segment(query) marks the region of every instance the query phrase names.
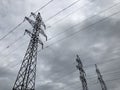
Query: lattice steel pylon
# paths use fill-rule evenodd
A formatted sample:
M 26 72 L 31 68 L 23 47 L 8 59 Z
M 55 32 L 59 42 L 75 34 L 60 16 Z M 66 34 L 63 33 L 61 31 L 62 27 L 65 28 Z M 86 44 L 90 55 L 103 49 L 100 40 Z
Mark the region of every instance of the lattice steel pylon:
M 100 83 L 102 90 L 107 90 L 107 87 L 103 79 L 99 69 L 98 68 L 96 64 L 95 64 L 97 76 L 98 76 L 98 79 Z
M 26 34 L 27 32 L 28 34 L 31 38 L 31 39 L 26 52 L 24 58 L 22 62 L 22 64 L 18 73 L 17 78 L 15 82 L 12 90 L 35 90 L 35 86 L 36 72 L 37 56 L 38 43 L 40 43 L 42 46 L 43 49 L 43 43 L 39 38 L 39 34 L 41 34 L 45 36 L 47 41 L 47 37 L 42 28 L 42 25 L 45 30 L 46 28 L 46 27 L 43 21 L 42 20 L 40 13 L 39 13 L 36 15 L 33 13 L 30 14 L 35 18 L 35 21 L 30 19 L 27 17 L 25 17 L 25 21 L 26 20 L 32 25 L 33 29 L 33 31 L 31 32 L 27 30 L 25 30 Z
M 87 83 L 87 81 L 85 77 L 86 77 L 86 74 L 83 68 L 83 65 L 79 56 L 78 54 L 76 60 L 76 62 L 79 64 L 77 65 L 76 66 L 80 73 L 80 79 L 82 84 L 83 90 L 88 90 Z

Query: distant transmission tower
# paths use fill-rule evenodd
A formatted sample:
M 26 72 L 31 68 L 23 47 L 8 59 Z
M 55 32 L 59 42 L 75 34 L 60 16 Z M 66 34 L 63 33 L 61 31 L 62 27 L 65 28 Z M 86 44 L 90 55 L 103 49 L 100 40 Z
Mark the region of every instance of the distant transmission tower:
M 83 90 L 88 90 L 86 78 L 85 79 L 86 75 L 86 74 L 83 68 L 83 65 L 80 59 L 79 55 L 77 55 L 76 62 L 79 64 L 77 65 L 76 66 L 80 73 L 80 79 L 82 84 Z
M 103 79 L 99 69 L 98 68 L 96 64 L 95 64 L 97 76 L 98 76 L 98 79 L 101 85 L 102 90 L 107 90 L 107 87 Z
M 43 21 L 42 20 L 40 13 L 39 13 L 36 15 L 33 13 L 30 14 L 35 18 L 35 21 L 32 20 L 27 17 L 25 17 L 25 21 L 26 20 L 32 25 L 33 29 L 33 31 L 31 32 L 27 30 L 25 30 L 26 34 L 27 32 L 28 34 L 31 38 L 30 42 L 29 44 L 25 55 L 20 69 L 18 73 L 18 75 L 13 87 L 13 90 L 35 90 L 35 84 L 36 72 L 37 56 L 38 43 L 40 43 L 42 46 L 43 49 L 43 42 L 39 39 L 39 35 L 40 33 L 46 37 L 46 41 L 47 39 L 47 37 L 42 28 L 42 26 L 45 30 L 46 28 L 46 27 Z

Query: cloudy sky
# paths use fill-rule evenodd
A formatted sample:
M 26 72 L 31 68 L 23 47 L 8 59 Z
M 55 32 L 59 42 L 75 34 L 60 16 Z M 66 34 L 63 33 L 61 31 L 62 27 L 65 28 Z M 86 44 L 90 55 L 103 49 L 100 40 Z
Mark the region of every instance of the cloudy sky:
M 77 89 L 82 90 L 81 83 L 79 79 L 79 72 L 76 68 L 76 63 L 75 59 L 77 54 L 79 54 L 84 66 L 87 76 L 86 75 L 89 90 L 101 90 L 100 84 L 99 84 L 96 76 L 94 64 L 98 64 L 98 66 L 102 74 L 108 88 L 108 90 L 120 90 L 119 82 L 120 83 L 120 52 L 120 13 L 119 8 L 120 10 L 120 4 L 119 0 L 80 0 L 72 6 L 66 9 L 64 9 L 78 0 L 54 0 L 50 4 L 41 10 L 40 11 L 44 21 L 48 28 L 45 32 L 48 36 L 49 40 L 45 43 L 45 38 L 41 37 L 44 42 L 45 46 L 50 46 L 43 50 L 38 53 L 37 75 L 36 82 L 36 90 L 73 90 Z M 14 83 L 26 50 L 30 39 L 28 35 L 23 36 L 25 28 L 31 30 L 31 26 L 28 22 L 24 22 L 23 24 L 5 38 L 0 41 L 0 90 L 8 90 L 12 89 Z M 47 3 L 50 0 L 0 0 L 0 39 L 5 35 L 12 29 L 21 22 L 22 22 L 25 16 L 29 16 L 30 12 L 34 12 Z M 53 16 L 57 13 L 61 11 L 62 9 L 63 11 L 54 17 Z M 17 39 L 22 36 L 20 40 Z M 39 50 L 41 47 L 39 45 Z

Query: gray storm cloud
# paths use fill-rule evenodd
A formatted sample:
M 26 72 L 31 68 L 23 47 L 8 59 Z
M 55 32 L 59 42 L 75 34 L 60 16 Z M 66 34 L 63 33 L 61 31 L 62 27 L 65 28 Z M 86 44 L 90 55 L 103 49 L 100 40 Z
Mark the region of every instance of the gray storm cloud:
M 90 79 L 88 78 L 95 76 L 95 71 L 94 64 L 98 62 L 98 67 L 99 67 L 104 76 L 103 77 L 105 80 L 109 90 L 119 90 L 120 88 L 118 83 L 120 83 L 120 80 L 109 81 L 109 80 L 119 78 L 119 73 L 105 74 L 106 73 L 119 71 L 120 65 L 119 59 L 120 59 L 119 55 L 120 51 L 120 38 L 120 31 L 120 27 L 119 14 L 114 18 L 110 17 L 110 18 L 97 24 L 90 27 L 62 41 L 60 41 L 38 53 L 37 75 L 36 84 L 36 90 L 41 90 L 39 89 L 46 90 L 59 90 L 64 88 L 66 90 L 73 90 L 81 88 L 81 83 L 79 80 L 79 74 L 75 66 L 76 66 L 75 57 L 76 59 L 76 54 L 79 54 L 83 63 L 85 67 L 85 70 L 87 74 L 89 90 L 101 90 L 99 83 L 94 85 L 93 84 L 97 82 L 97 77 Z M 12 89 L 12 87 L 17 76 L 18 71 L 20 67 L 21 61 L 25 52 L 27 45 L 30 38 L 26 36 L 21 40 L 21 41 L 15 44 L 16 45 L 11 47 L 6 51 L 0 52 L 1 59 L 0 60 L 0 90 L 7 90 Z M 10 27 L 15 26 L 18 22 L 22 21 L 23 17 L 25 16 L 36 8 L 40 7 L 44 2 L 37 0 L 31 1 L 33 0 L 18 0 L 14 1 L 10 0 L 1 0 L 0 7 L 0 35 L 1 37 L 8 32 Z M 97 11 L 97 9 L 89 10 L 90 9 L 95 7 L 96 6 L 101 10 L 110 5 L 116 2 L 112 0 L 90 0 L 89 3 L 93 3 L 85 10 L 81 10 L 82 12 L 77 13 L 77 17 L 82 14 L 82 16 L 86 16 L 83 18 L 87 18 L 88 15 L 91 15 L 91 12 Z M 106 16 L 102 15 L 98 16 L 97 15 L 96 18 L 86 21 L 75 28 L 70 28 L 69 30 L 58 37 L 45 44 L 49 45 L 52 42 L 56 41 L 60 39 L 68 36 L 85 27 L 92 24 L 98 20 L 102 19 Z M 42 12 L 43 19 L 50 17 L 50 16 L 71 2 L 73 2 L 73 0 L 67 0 L 66 2 L 62 0 L 61 2 L 60 2 L 56 0 L 52 4 L 48 6 L 50 8 L 46 8 L 40 12 Z M 57 33 L 65 30 L 70 27 L 79 22 L 79 18 L 77 21 L 75 18 L 69 17 L 68 19 L 64 21 L 59 24 L 54 28 L 54 24 L 51 29 L 47 29 L 52 31 L 48 31 L 51 36 Z M 7 46 L 11 43 L 11 40 L 15 40 L 15 38 L 23 34 L 25 28 L 29 28 L 29 27 L 28 23 L 26 23 L 19 28 L 18 27 L 18 31 L 15 32 L 7 38 L 1 42 L 1 46 L 0 48 L 1 50 Z M 3 56 L 9 54 L 9 51 L 14 50 L 15 47 L 21 47 L 23 48 L 18 50 L 16 49 L 12 56 L 11 54 L 8 58 L 4 59 Z M 55 9 L 54 9 L 52 5 L 56 3 L 55 7 L 59 7 Z M 27 41 L 24 45 L 21 43 Z M 56 20 L 56 19 L 52 21 L 51 22 L 57 21 Z M 112 9 L 111 13 L 115 11 L 113 10 Z M 52 23 L 48 22 L 48 25 Z M 64 13 L 63 16 L 67 13 Z M 22 44 L 21 46 L 18 45 Z

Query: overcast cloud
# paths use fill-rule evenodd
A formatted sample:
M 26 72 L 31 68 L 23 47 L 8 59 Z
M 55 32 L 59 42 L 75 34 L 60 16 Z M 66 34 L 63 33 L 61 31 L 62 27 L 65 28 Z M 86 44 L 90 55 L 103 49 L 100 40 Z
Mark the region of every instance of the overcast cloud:
M 100 84 L 97 83 L 97 79 L 94 66 L 97 63 L 100 70 L 106 83 L 108 90 L 119 90 L 120 88 L 119 84 L 120 82 L 120 52 L 120 14 L 115 15 L 111 17 L 109 17 L 112 14 L 119 11 L 120 7 L 120 4 L 103 13 L 100 14 L 93 18 L 83 21 L 87 18 L 98 13 L 99 12 L 119 2 L 119 0 L 82 0 L 78 3 L 58 15 L 54 18 L 46 22 L 47 19 L 55 14 L 75 1 L 76 0 L 55 0 L 46 7 L 40 11 L 44 21 L 49 28 L 45 31 L 50 39 L 51 38 L 69 28 L 69 30 L 52 39 L 47 42 L 45 42 L 45 46 L 49 45 L 57 41 L 58 42 L 45 49 L 38 53 L 37 75 L 36 82 L 36 90 L 75 90 L 79 89 L 82 90 L 81 83 L 79 80 L 79 73 L 76 67 L 76 61 L 75 63 L 76 54 L 79 54 L 82 61 L 84 65 L 87 76 L 88 86 L 89 90 L 101 90 Z M 31 28 L 28 22 L 25 22 L 15 31 L 4 39 L 0 41 L 0 58 L 1 56 L 0 63 L 0 90 L 8 90 L 12 89 L 14 83 L 18 72 L 28 44 L 30 39 L 29 35 L 26 35 L 20 40 L 13 45 L 9 47 L 8 46 L 16 40 L 20 36 L 24 34 L 24 30 Z M 29 16 L 30 12 L 34 12 L 35 11 L 49 1 L 47 0 L 0 0 L 0 38 L 9 32 L 9 31 L 23 20 L 25 16 Z M 60 22 L 56 22 L 72 12 L 75 12 L 71 15 L 70 15 Z M 58 41 L 59 40 L 63 38 L 68 36 L 72 36 L 61 41 Z M 70 28 L 74 25 L 79 23 L 78 27 Z M 103 19 L 106 20 L 99 22 L 101 23 L 93 24 Z M 80 30 L 80 32 L 73 35 L 72 34 Z M 41 37 L 44 42 L 46 40 Z M 110 18 L 105 19 L 106 17 Z M 85 28 L 89 26 L 89 28 Z

